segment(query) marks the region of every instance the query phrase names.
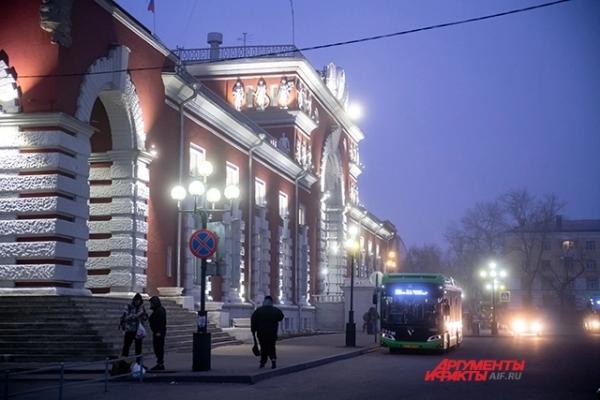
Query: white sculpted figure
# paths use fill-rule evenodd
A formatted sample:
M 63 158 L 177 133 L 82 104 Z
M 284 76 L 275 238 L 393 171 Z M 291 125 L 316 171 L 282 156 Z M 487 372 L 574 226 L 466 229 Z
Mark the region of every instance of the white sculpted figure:
M 260 78 L 257 84 L 255 95 L 255 105 L 258 110 L 263 111 L 268 107 L 270 103 L 270 99 L 267 93 L 267 86 L 265 80 L 262 78 Z
M 245 101 L 245 95 L 244 86 L 242 82 L 238 78 L 238 80 L 234 86 L 232 92 L 234 100 L 234 106 L 237 111 L 241 111 L 244 103 Z
M 293 86 L 293 82 L 289 81 L 284 76 L 281 80 L 277 95 L 278 97 L 278 103 L 281 109 L 288 109 L 289 100 L 291 91 Z
M 289 154 L 290 152 L 290 144 L 288 139 L 285 134 L 285 133 L 282 132 L 280 137 L 277 142 L 277 146 L 279 150 L 283 151 L 284 153 Z

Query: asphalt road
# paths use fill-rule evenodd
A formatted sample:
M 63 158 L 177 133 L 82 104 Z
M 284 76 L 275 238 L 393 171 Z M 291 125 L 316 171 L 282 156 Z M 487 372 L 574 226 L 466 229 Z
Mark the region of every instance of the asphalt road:
M 562 336 L 510 338 L 466 338 L 460 349 L 444 354 L 390 354 L 384 349 L 359 357 L 288 375 L 272 378 L 253 385 L 231 384 L 162 384 L 112 383 L 106 395 L 99 385 L 65 389 L 65 399 L 106 400 L 111 399 L 176 400 L 199 399 L 262 399 L 310 400 L 327 399 L 484 399 L 595 399 L 594 393 L 600 386 L 600 335 L 592 336 Z M 457 360 L 500 360 L 513 359 L 526 360 L 525 368 L 519 380 L 488 380 L 484 382 L 425 382 L 425 372 L 431 370 L 445 358 Z M 55 399 L 55 393 L 46 393 L 21 399 Z

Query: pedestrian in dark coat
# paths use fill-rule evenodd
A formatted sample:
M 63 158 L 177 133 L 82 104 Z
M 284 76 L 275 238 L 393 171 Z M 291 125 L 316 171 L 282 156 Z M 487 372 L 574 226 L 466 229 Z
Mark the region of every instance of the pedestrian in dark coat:
M 166 310 L 161 304 L 161 302 L 158 296 L 153 296 L 150 300 L 150 307 L 153 312 L 149 317 L 149 321 L 153 336 L 153 349 L 158 363 L 150 370 L 155 371 L 164 370 L 164 347 L 165 343 L 167 319 L 166 318 Z
M 144 324 L 147 319 L 147 314 L 143 305 L 143 301 L 142 296 L 137 292 L 130 304 L 128 304 L 120 320 L 120 327 L 124 332 L 124 342 L 121 355 L 126 358 L 129 354 L 129 349 L 133 341 L 135 341 L 135 354 L 137 356 L 142 354 L 142 341 L 146 334 Z M 140 360 L 138 357 L 137 361 L 139 364 Z
M 257 336 L 260 346 L 260 351 L 261 355 L 260 362 L 260 368 L 264 367 L 268 358 L 271 360 L 272 368 L 276 368 L 276 344 L 279 322 L 284 319 L 284 315 L 281 310 L 273 306 L 273 300 L 271 296 L 266 296 L 261 307 L 255 310 L 251 317 L 251 328 L 252 334 Z

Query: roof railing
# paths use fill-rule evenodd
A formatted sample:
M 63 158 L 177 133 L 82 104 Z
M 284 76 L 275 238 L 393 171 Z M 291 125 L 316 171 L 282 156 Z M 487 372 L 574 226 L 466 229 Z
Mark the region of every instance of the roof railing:
M 201 48 L 187 49 L 179 47 L 171 51 L 176 55 L 185 63 L 204 62 L 208 62 L 240 59 L 249 58 L 272 57 L 299 57 L 304 58 L 302 54 L 295 45 L 258 45 L 256 46 L 237 46 L 210 48 Z

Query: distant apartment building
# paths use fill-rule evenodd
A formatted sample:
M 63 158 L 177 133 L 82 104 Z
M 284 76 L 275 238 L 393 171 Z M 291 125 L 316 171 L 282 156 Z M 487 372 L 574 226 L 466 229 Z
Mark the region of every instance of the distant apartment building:
M 507 259 L 511 274 L 509 285 L 511 292 L 511 308 L 523 307 L 530 293 L 532 305 L 544 308 L 556 308 L 561 307 L 583 309 L 592 297 L 600 296 L 600 220 L 570 220 L 557 216 L 554 223 L 548 227 L 516 230 L 510 233 L 506 243 Z

